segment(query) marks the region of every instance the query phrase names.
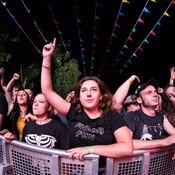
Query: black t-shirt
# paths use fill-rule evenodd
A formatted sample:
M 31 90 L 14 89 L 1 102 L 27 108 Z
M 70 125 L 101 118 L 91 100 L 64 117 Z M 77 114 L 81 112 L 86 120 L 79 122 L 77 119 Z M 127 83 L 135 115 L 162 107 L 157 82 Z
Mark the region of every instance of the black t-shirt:
M 127 124 L 129 129 L 133 132 L 133 139 L 146 140 L 150 140 L 161 139 L 163 134 L 164 129 L 163 125 L 164 117 L 162 113 L 158 112 L 156 112 L 156 115 L 152 117 L 153 116 L 149 116 L 142 112 L 142 110 L 139 110 L 137 111 L 125 113 L 127 114 L 123 117 Z
M 1 91 L 0 93 L 0 114 L 2 114 L 4 116 L 8 115 L 7 114 L 8 107 L 7 106 L 7 102 L 5 97 L 3 93 Z
M 88 115 L 87 115 L 83 109 L 81 113 L 76 113 L 74 105 L 71 105 L 70 109 L 67 115 L 68 125 L 69 123 L 70 146 L 71 148 L 87 146 L 94 145 L 107 145 L 111 144 L 116 143 L 116 140 L 114 136 L 114 132 L 121 127 L 126 125 L 125 121 L 124 121 L 119 113 L 115 111 L 109 111 L 105 117 L 101 117 L 94 119 L 90 119 Z M 100 161 L 100 167 L 104 167 L 105 165 L 105 160 L 101 161 L 103 162 Z
M 7 114 L 8 110 L 8 105 L 5 97 L 3 93 L 1 91 L 0 93 L 0 114 L 3 115 L 3 120 L 1 128 L 0 126 L 0 130 L 1 130 L 5 129 L 6 123 Z
M 66 150 L 68 147 L 67 139 L 66 138 L 68 137 L 66 128 L 59 120 L 53 119 L 51 121 L 43 125 L 39 125 L 34 121 L 27 123 L 24 128 L 23 131 L 22 141 L 27 143 L 30 144 L 38 145 L 39 146 L 49 148 L 62 149 Z

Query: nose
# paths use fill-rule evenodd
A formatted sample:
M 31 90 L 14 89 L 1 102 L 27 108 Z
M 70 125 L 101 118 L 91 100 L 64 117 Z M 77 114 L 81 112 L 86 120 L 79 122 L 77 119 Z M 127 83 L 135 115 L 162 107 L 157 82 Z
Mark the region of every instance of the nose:
M 157 92 L 154 92 L 154 96 L 157 97 L 158 97 L 158 96 Z
M 38 102 L 34 102 L 36 103 L 33 103 L 34 106 L 38 106 Z
M 89 90 L 88 89 L 87 94 L 88 97 L 91 96 L 91 91 Z

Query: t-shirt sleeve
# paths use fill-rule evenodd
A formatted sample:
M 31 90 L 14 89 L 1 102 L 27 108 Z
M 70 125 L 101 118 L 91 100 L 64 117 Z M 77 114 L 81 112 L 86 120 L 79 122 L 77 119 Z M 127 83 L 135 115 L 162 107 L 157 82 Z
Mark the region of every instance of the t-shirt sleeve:
M 112 111 L 110 115 L 111 115 L 111 118 L 110 123 L 112 128 L 112 132 L 114 132 L 118 129 L 124 126 L 126 126 L 126 124 L 122 117 L 118 112 L 114 111 Z
M 131 112 L 127 112 L 123 117 L 123 118 L 125 121 L 129 129 L 133 132 L 135 131 L 135 123 L 134 118 L 135 114 L 132 110 Z
M 72 104 L 71 104 L 70 108 L 66 117 L 68 119 L 66 120 L 71 120 L 74 116 L 76 112 L 75 113 L 75 109 L 76 107 Z

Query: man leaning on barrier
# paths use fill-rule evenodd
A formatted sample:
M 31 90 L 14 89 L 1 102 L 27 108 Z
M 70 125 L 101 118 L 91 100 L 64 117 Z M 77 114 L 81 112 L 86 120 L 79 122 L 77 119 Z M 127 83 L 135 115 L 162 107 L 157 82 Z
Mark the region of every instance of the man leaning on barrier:
M 125 120 L 127 124 L 133 139 L 134 148 L 135 150 L 142 149 L 148 149 L 165 146 L 168 146 L 175 143 L 175 128 L 171 125 L 166 117 L 163 113 L 159 112 L 156 112 L 156 108 L 158 104 L 158 96 L 157 92 L 158 86 L 158 82 L 152 79 L 146 83 L 139 85 L 135 92 L 135 93 L 137 97 L 137 101 L 140 105 L 141 109 L 137 111 L 125 113 L 127 114 L 124 116 L 124 120 Z M 164 131 L 168 133 L 170 136 L 166 138 L 162 137 Z

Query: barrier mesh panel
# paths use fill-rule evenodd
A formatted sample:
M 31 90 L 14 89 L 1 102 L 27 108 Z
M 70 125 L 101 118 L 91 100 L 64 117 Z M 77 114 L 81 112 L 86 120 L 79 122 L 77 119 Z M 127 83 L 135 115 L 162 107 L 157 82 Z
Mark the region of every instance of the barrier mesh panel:
M 85 171 L 85 165 L 81 164 L 70 163 L 62 162 L 62 173 L 60 174 L 65 175 L 83 175 Z
M 0 142 L 0 163 L 4 161 L 3 158 L 3 153 L 2 146 L 2 142 Z
M 139 161 L 127 162 L 123 163 L 119 163 L 119 166 L 118 175 L 140 175 L 141 173 L 142 162 L 140 159 Z
M 25 175 L 23 174 L 30 175 L 51 175 L 50 170 L 50 160 L 45 157 L 44 159 L 42 156 L 43 155 L 30 154 L 32 153 L 23 150 L 21 151 L 11 149 L 11 155 L 12 161 L 14 168 L 14 174 L 17 175 Z
M 174 153 L 170 153 L 168 154 L 162 155 L 151 158 L 150 163 L 149 171 L 149 175 L 155 175 L 159 174 L 164 175 L 173 175 L 175 172 L 175 159 L 173 162 L 172 158 L 174 155 Z

